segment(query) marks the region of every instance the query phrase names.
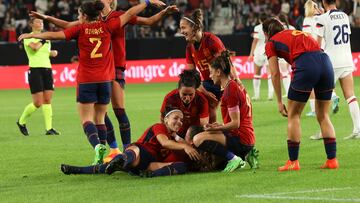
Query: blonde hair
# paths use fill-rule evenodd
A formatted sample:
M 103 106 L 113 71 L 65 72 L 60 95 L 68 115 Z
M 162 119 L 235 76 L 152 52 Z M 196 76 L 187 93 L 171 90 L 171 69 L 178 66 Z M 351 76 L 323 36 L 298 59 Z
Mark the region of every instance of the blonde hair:
M 316 9 L 317 5 L 314 1 L 310 0 L 307 0 L 304 6 L 305 10 L 305 17 L 313 17 L 316 13 Z
M 116 10 L 117 8 L 117 0 L 113 0 L 110 4 L 110 8 L 113 10 Z

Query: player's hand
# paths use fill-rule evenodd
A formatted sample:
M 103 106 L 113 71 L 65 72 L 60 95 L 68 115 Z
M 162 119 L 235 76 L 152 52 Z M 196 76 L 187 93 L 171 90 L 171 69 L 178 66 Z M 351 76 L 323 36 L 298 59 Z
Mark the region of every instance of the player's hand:
M 287 117 L 288 115 L 288 113 L 285 105 L 281 102 L 282 103 L 278 103 L 279 112 L 283 115 L 281 116 Z
M 163 2 L 159 0 L 149 0 L 149 2 L 153 5 L 157 7 L 163 7 L 167 5 Z
M 34 11 L 30 11 L 30 12 L 29 16 L 33 18 L 35 18 L 45 20 L 48 18 L 48 15 L 42 14 Z
M 220 130 L 219 127 L 220 129 L 223 125 L 224 124 L 220 124 L 215 122 L 216 123 L 208 124 L 207 124 L 203 126 L 205 131 L 216 131 Z
M 52 57 L 56 57 L 58 55 L 58 51 L 56 50 L 51 50 L 50 53 L 51 58 Z
M 173 6 L 169 6 L 165 8 L 165 13 L 166 15 L 179 12 L 179 8 L 175 5 L 171 5 Z
M 23 39 L 27 39 L 32 38 L 32 34 L 28 33 L 23 33 L 25 34 L 21 34 L 18 38 L 18 41 L 22 41 Z
M 252 55 L 250 55 L 247 60 L 249 62 L 253 62 L 254 58 Z
M 192 147 L 188 145 L 186 145 L 186 147 L 184 149 L 185 153 L 189 156 L 190 159 L 196 161 L 196 160 L 200 160 L 201 156 L 200 155 L 197 151 L 197 150 Z

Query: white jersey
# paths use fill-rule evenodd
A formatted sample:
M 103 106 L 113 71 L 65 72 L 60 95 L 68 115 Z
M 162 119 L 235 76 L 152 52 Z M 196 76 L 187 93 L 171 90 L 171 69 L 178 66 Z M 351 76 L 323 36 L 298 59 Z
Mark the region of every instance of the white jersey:
M 317 39 L 316 28 L 316 23 L 315 16 L 311 17 L 305 17 L 304 22 L 303 20 L 302 31 L 310 34 L 311 34 L 311 36 L 315 39 Z
M 253 37 L 254 39 L 258 39 L 258 41 L 255 48 L 254 53 L 254 55 L 260 55 L 265 54 L 265 35 L 263 31 L 263 27 L 262 24 L 260 24 L 254 27 Z
M 343 12 L 339 10 L 330 10 L 325 13 L 319 16 L 315 16 L 316 22 L 316 34 L 324 39 L 325 43 L 324 50 L 329 56 L 334 68 L 352 67 L 354 66 L 352 58 L 352 55 L 350 43 L 350 36 L 351 32 L 348 15 Z

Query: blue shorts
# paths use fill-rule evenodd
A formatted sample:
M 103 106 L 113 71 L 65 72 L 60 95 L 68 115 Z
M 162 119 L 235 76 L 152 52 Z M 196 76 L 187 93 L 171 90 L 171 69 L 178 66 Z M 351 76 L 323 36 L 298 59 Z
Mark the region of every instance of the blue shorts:
M 156 158 L 149 152 L 143 147 L 139 145 L 135 144 L 134 145 L 138 147 L 140 151 L 140 161 L 138 165 L 137 164 L 136 169 L 141 170 L 147 170 L 151 162 L 155 162 L 156 160 Z
M 111 96 L 111 82 L 103 82 L 101 83 L 88 83 L 78 84 L 77 91 L 77 102 L 82 103 L 90 103 L 105 104 L 109 104 Z
M 125 83 L 126 85 L 125 78 L 125 68 L 123 67 L 116 67 L 115 70 L 115 81 L 119 83 L 119 85 L 123 88 L 121 89 L 125 89 Z
M 300 102 L 306 102 L 308 99 L 313 88 L 314 90 L 316 99 L 321 100 L 330 100 L 331 98 L 332 91 L 334 88 L 334 73 L 333 69 L 332 64 L 327 54 L 321 51 L 315 52 L 306 52 L 301 55 L 296 59 L 292 68 L 293 72 L 292 80 L 290 86 L 288 95 L 288 99 Z
M 203 83 L 202 84 L 205 89 L 210 92 L 214 94 L 218 100 L 219 102 L 220 100 L 222 95 L 221 88 L 219 85 L 215 85 L 213 81 L 211 80 L 205 80 L 201 82 Z
M 241 157 L 244 161 L 246 156 L 254 146 L 252 145 L 246 145 L 241 143 L 240 141 L 240 137 L 232 134 L 228 132 L 223 132 L 226 138 L 226 146 L 228 150 L 232 152 L 236 155 L 240 157 Z

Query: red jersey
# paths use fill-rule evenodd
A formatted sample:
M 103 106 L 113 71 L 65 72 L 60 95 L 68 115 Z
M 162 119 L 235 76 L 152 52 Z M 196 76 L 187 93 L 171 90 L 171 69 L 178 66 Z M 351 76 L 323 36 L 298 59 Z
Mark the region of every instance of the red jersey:
M 250 98 L 247 93 L 245 89 L 241 89 L 241 88 L 235 81 L 231 80 L 225 88 L 223 95 L 221 99 L 221 111 L 224 124 L 231 122 L 230 114 L 229 113 L 229 109 L 236 108 L 238 107 L 240 111 L 240 128 L 230 131 L 231 135 L 239 136 L 242 144 L 251 145 L 255 145 L 255 138 L 252 120 L 252 106 L 250 100 Z
M 186 48 L 186 60 L 188 64 L 193 64 L 198 68 L 201 73 L 203 80 L 210 80 L 210 76 L 209 78 L 210 73 L 209 71 L 210 65 L 213 59 L 217 56 L 223 51 L 225 50 L 225 48 L 222 42 L 218 37 L 211 33 L 205 32 L 204 32 L 198 49 L 195 48 L 194 44 L 189 43 Z
M 168 154 L 171 150 L 166 149 L 161 145 L 157 139 L 158 135 L 162 134 L 168 137 L 169 139 L 174 140 L 172 136 L 169 133 L 165 125 L 166 124 L 158 123 L 153 125 L 145 131 L 141 137 L 135 142 L 135 144 L 143 147 L 158 161 L 162 161 Z
M 123 27 L 116 30 L 111 36 L 112 47 L 113 51 L 115 67 L 121 67 L 126 68 L 126 59 L 125 38 L 125 26 L 123 26 Z M 122 11 L 112 11 L 106 16 L 102 17 L 102 20 L 107 23 L 107 22 L 111 22 L 111 19 L 117 18 L 126 12 Z M 137 17 L 133 17 L 128 23 L 129 24 L 136 24 L 137 22 Z
M 319 45 L 316 40 L 312 38 L 310 34 L 297 30 L 285 30 L 276 34 L 270 38 L 266 44 L 266 49 L 265 47 L 267 57 L 269 58 L 273 56 L 277 56 L 286 60 L 289 64 L 293 64 L 294 60 L 299 56 L 305 52 L 320 51 L 321 49 Z
M 183 124 L 181 128 L 178 132 L 177 134 L 184 138 L 186 134 L 187 129 L 191 126 L 194 125 L 200 125 L 200 119 L 203 118 L 209 117 L 209 111 L 208 102 L 205 96 L 201 92 L 197 91 L 196 91 L 194 99 L 189 104 L 185 106 L 180 97 L 179 91 L 180 90 L 176 89 L 167 94 L 164 99 L 160 112 L 161 112 L 161 118 L 164 118 L 166 109 L 166 107 L 170 107 L 174 108 L 175 107 L 179 109 L 183 112 L 184 117 L 183 118 Z
M 76 39 L 78 44 L 79 52 L 79 66 L 77 72 L 77 83 L 89 83 L 110 81 L 114 79 L 115 75 L 114 68 L 114 59 L 113 54 L 111 48 L 111 35 L 115 30 L 120 29 L 120 19 L 116 19 L 118 20 L 113 20 L 106 23 L 99 21 L 88 23 L 82 24 L 68 28 L 63 31 L 66 37 L 66 40 Z

